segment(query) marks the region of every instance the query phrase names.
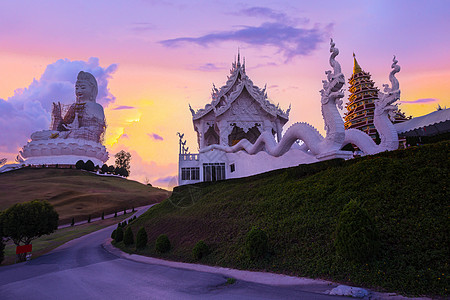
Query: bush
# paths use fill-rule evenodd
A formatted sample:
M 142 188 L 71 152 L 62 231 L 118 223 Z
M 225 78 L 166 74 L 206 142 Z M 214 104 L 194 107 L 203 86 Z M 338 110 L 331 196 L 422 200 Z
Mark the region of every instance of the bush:
M 85 164 L 84 169 L 88 171 L 92 171 L 90 172 L 94 171 L 95 167 L 93 162 L 90 160 L 88 160 Z
M 192 251 L 193 256 L 195 260 L 199 260 L 209 254 L 209 248 L 205 242 L 201 240 L 198 242 L 197 242 Z
M 246 248 L 247 254 L 250 258 L 251 259 L 256 259 L 262 257 L 264 257 L 267 252 L 268 248 L 268 238 L 266 233 L 260 229 L 255 227 L 252 227 L 252 228 L 248 233 L 246 237 Z
M 4 252 L 5 244 L 3 243 L 3 239 L 0 234 L 0 264 L 1 264 L 4 258 Z
M 79 160 L 78 162 L 77 160 L 75 167 L 76 165 L 76 169 L 83 169 L 85 168 L 85 164 L 83 160 Z
M 144 227 L 141 227 L 138 232 L 136 236 L 136 248 L 138 249 L 142 249 L 146 247 L 147 245 L 148 239 L 147 234 Z
M 167 252 L 171 249 L 171 245 L 168 236 L 164 234 L 161 234 L 156 240 L 155 248 L 157 252 L 163 253 Z
M 133 233 L 130 226 L 125 231 L 123 239 L 125 245 L 130 245 L 134 243 L 134 238 Z
M 124 234 L 123 229 L 120 227 L 119 227 L 116 229 L 115 238 L 114 238 L 116 242 L 121 242 L 123 240 Z
M 116 168 L 112 165 L 111 164 L 108 168 L 108 173 L 113 174 L 115 169 Z
M 380 249 L 380 245 L 378 232 L 367 210 L 361 207 L 355 200 L 351 200 L 348 204 L 346 204 L 340 215 L 337 227 L 335 233 L 335 239 L 334 243 L 337 253 L 344 258 L 351 261 L 356 261 L 361 263 L 373 260 L 377 255 Z
M 115 239 L 116 231 L 116 229 L 112 231 L 111 236 L 112 239 Z

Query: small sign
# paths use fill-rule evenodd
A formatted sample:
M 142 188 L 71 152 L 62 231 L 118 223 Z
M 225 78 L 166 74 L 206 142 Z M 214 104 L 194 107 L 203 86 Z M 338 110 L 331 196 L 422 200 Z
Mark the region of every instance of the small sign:
M 29 245 L 17 246 L 16 249 L 16 254 L 18 254 L 30 252 L 32 251 L 32 244 L 27 244 Z

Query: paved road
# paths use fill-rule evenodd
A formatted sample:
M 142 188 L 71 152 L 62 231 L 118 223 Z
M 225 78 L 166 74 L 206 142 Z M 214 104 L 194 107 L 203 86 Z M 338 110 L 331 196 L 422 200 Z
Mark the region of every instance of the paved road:
M 178 269 L 164 266 L 141 263 L 119 258 L 103 249 L 102 244 L 109 236 L 115 226 L 111 226 L 68 243 L 45 255 L 31 261 L 0 268 L 0 299 L 47 299 L 195 299 L 342 299 L 342 297 L 322 295 L 302 291 L 299 286 L 279 287 L 239 281 L 231 285 L 226 285 L 226 276 L 202 272 Z

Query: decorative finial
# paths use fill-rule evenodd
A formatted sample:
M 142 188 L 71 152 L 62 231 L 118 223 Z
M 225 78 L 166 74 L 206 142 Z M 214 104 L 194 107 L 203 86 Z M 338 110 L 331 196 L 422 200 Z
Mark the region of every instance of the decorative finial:
M 237 64 L 238 68 L 240 65 L 240 50 L 238 46 L 238 51 Z

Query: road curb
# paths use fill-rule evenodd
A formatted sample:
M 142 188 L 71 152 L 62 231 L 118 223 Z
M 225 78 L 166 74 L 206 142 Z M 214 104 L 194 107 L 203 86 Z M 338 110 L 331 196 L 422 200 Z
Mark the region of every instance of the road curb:
M 282 274 L 241 270 L 222 267 L 217 267 L 198 264 L 187 263 L 164 260 L 162 259 L 126 253 L 115 247 L 111 243 L 112 239 L 110 237 L 101 245 L 106 251 L 118 257 L 136 262 L 170 267 L 180 269 L 203 272 L 221 275 L 239 280 L 255 283 L 274 286 L 298 286 L 302 291 L 320 294 L 329 294 L 334 289 L 342 286 L 337 283 L 324 280 L 290 276 Z M 367 290 L 369 294 L 362 299 L 381 300 L 387 299 L 390 300 L 431 300 L 431 298 L 422 297 L 418 298 L 410 298 L 399 295 L 395 293 L 384 293 Z

